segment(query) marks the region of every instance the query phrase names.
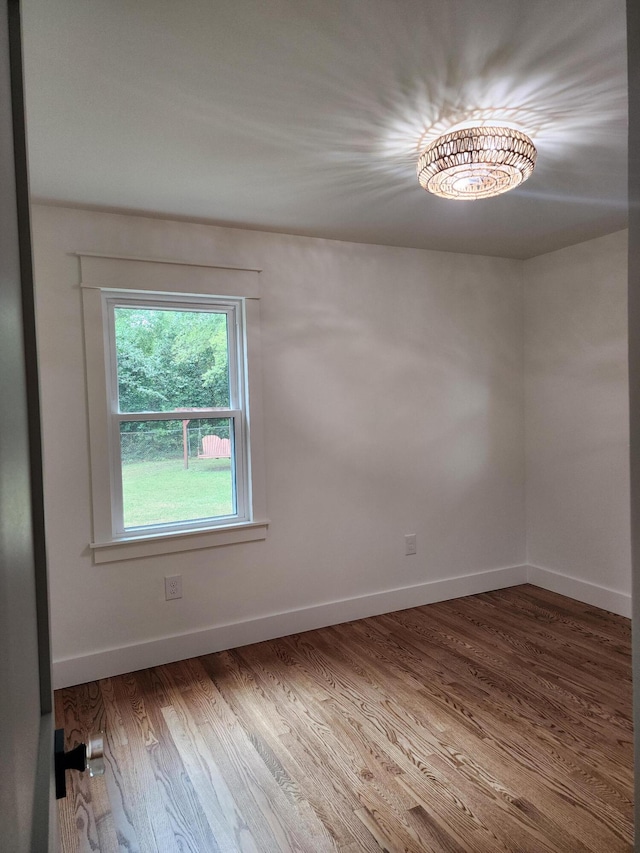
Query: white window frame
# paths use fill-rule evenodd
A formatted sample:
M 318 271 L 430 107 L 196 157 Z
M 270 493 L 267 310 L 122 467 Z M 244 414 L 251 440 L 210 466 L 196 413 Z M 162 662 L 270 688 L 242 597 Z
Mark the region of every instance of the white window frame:
M 264 539 L 267 533 L 261 418 L 259 300 L 254 294 L 258 288 L 246 274 L 257 271 L 238 270 L 238 274 L 230 276 L 229 268 L 202 269 L 201 265 L 81 255 L 81 263 L 91 463 L 91 482 L 94 535 L 90 545 L 96 563 L 109 562 Z M 234 515 L 203 520 L 123 529 L 122 516 L 122 487 L 120 449 L 120 422 L 135 420 L 183 420 L 185 412 L 119 413 L 113 311 L 119 306 L 212 311 L 225 310 L 235 321 L 229 324 L 230 407 L 194 411 L 193 417 L 204 418 L 232 418 L 236 469 L 236 511 Z M 187 287 L 200 292 L 184 292 L 175 289 L 176 282 L 182 279 Z M 127 286 L 112 287 L 115 278 L 121 284 L 125 273 Z M 148 290 L 150 280 L 155 280 L 159 290 Z M 213 296 L 215 286 L 225 292 Z M 170 270 L 162 265 L 175 264 Z
M 244 378 L 243 342 L 244 338 L 244 300 L 240 298 L 199 296 L 148 295 L 142 292 L 102 290 L 103 314 L 106 320 L 105 340 L 108 353 L 107 390 L 110 412 L 110 424 L 108 449 L 111 473 L 111 531 L 113 540 L 137 534 L 165 533 L 224 526 L 232 523 L 251 522 L 250 484 L 248 478 L 245 416 L 247 395 Z M 119 408 L 117 355 L 115 335 L 115 309 L 120 307 L 225 313 L 227 318 L 230 406 L 202 409 L 192 413 L 192 418 L 199 419 L 223 418 L 230 421 L 235 473 L 233 486 L 236 512 L 227 516 L 125 528 L 123 514 L 123 493 L 120 425 L 124 422 L 158 420 L 183 422 L 186 412 L 121 412 Z

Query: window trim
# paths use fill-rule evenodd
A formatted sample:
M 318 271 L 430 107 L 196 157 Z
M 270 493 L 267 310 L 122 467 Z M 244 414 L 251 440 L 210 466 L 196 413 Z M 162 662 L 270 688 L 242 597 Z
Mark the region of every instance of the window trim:
M 267 530 L 261 414 L 259 311 L 256 282 L 244 288 L 237 284 L 247 283 L 247 274 L 257 279 L 257 273 L 238 269 L 239 277 L 230 276 L 230 268 L 195 268 L 172 261 L 174 266 L 182 268 L 166 283 L 184 280 L 185 290 L 170 289 L 162 279 L 159 290 L 150 290 L 148 284 L 156 272 L 166 271 L 153 261 L 99 257 L 99 266 L 95 267 L 96 256 L 81 255 L 81 285 L 84 319 L 93 519 L 93 541 L 89 544 L 96 562 L 108 562 L 266 538 Z M 244 436 L 236 464 L 243 467 L 236 475 L 246 484 L 244 515 L 180 526 L 164 525 L 115 530 L 112 496 L 116 487 L 113 444 L 115 420 L 149 419 L 182 420 L 181 413 L 135 413 L 114 415 L 111 391 L 114 387 L 113 366 L 109 358 L 114 346 L 112 323 L 106 322 L 111 306 L 118 301 L 142 304 L 168 302 L 174 305 L 233 305 L 239 321 L 244 324 L 244 335 L 235 333 L 240 389 L 245 398 Z M 243 406 L 199 412 L 202 417 L 227 417 Z M 249 292 L 249 296 L 241 296 L 242 289 Z M 198 279 L 189 280 L 192 272 Z
M 152 556 L 237 544 L 266 539 L 269 525 L 268 519 L 209 528 L 169 532 L 144 536 L 137 535 L 104 542 L 93 542 L 89 543 L 96 564 L 120 561 Z

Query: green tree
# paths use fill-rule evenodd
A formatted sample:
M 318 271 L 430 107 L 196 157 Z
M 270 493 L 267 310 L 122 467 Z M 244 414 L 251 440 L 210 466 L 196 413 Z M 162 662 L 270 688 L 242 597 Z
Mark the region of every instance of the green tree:
M 179 408 L 229 406 L 227 316 L 223 313 L 132 308 L 117 308 L 115 312 L 116 346 L 118 366 L 119 409 L 124 412 L 157 411 L 169 411 Z
M 120 412 L 171 411 L 183 408 L 229 407 L 228 348 L 227 315 L 221 312 L 187 311 L 120 307 L 115 309 L 115 329 L 118 377 L 119 406 Z M 123 456 L 130 460 L 165 453 L 170 456 L 180 452 L 182 439 L 182 426 L 180 422 L 146 422 L 124 422 L 121 427 L 122 434 L 143 433 L 138 441 L 132 434 L 123 445 Z M 199 437 L 214 433 L 224 438 L 229 438 L 228 419 L 218 421 L 192 421 Z
M 195 376 L 199 377 L 202 387 L 210 396 L 211 402 L 205 405 L 218 406 L 229 406 L 228 349 L 227 318 L 225 314 L 200 312 L 184 315 L 172 344 L 172 355 L 176 366 L 181 366 Z

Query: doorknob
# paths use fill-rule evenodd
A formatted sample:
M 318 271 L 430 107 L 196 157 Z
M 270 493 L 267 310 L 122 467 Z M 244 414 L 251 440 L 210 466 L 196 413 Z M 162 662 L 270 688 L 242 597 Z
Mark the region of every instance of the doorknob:
M 87 743 L 81 743 L 68 752 L 64 751 L 64 729 L 56 729 L 54 739 L 54 755 L 56 799 L 66 798 L 66 779 L 65 774 L 66 770 L 76 770 L 83 772 L 88 769 L 91 777 L 104 774 L 104 732 L 99 732 L 90 736 Z

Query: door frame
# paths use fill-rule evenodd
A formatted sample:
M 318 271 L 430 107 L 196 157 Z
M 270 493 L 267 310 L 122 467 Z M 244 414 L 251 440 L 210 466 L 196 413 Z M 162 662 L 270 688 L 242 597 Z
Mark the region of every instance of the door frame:
M 10 791 L 3 803 L 3 833 L 21 852 L 46 853 L 59 849 L 53 780 L 53 752 L 54 728 L 48 588 L 45 533 L 40 412 L 32 258 L 20 4 L 20 0 L 0 0 L 0 67 L 2 138 L 0 221 L 3 231 L 0 283 L 3 289 L 2 304 L 7 310 L 4 340 L 0 344 L 3 366 L 8 373 L 2 386 L 9 414 L 0 419 L 3 459 L 11 475 L 4 494 L 0 494 L 0 557 L 5 610 L 4 615 L 2 689 L 7 691 L 2 708 L 2 721 L 7 730 L 2 748 L 9 752 L 3 784 Z

